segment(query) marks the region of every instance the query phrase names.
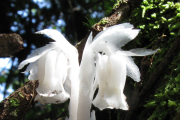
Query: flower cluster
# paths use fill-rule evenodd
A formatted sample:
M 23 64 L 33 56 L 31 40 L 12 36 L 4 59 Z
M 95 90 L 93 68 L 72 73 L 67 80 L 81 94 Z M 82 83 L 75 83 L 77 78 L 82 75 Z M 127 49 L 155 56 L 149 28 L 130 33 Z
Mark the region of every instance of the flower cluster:
M 157 50 L 149 50 L 142 48 L 133 49 L 128 51 L 125 51 L 120 48 L 136 37 L 140 30 L 138 29 L 133 29 L 133 25 L 126 23 L 121 24 L 110 27 L 96 35 L 94 39 L 91 32 L 89 36 L 85 46 L 82 58 L 81 64 L 79 67 L 78 58 L 78 54 L 77 49 L 70 44 L 62 35 L 62 34 L 55 30 L 45 29 L 36 33 L 38 33 L 47 35 L 56 41 L 36 50 L 24 61 L 19 65 L 19 69 L 20 69 L 30 62 L 25 72 L 30 72 L 29 80 L 34 80 L 39 79 L 39 85 L 36 90 L 38 94 L 35 99 L 36 100 L 43 104 L 52 103 L 61 103 L 65 101 L 70 97 L 70 107 L 69 107 L 71 120 L 86 120 L 90 119 L 90 114 L 91 104 L 93 104 L 101 110 L 108 108 L 114 108 L 119 109 L 128 110 L 128 106 L 125 95 L 123 93 L 124 88 L 126 80 L 126 75 L 130 77 L 134 80 L 138 82 L 140 81 L 140 74 L 139 69 L 134 62 L 131 56 L 144 56 L 154 54 Z M 95 113 L 93 110 L 91 117 L 92 120 L 96 119 L 95 118 Z M 93 100 L 94 93 L 97 88 L 99 89 L 97 94 Z

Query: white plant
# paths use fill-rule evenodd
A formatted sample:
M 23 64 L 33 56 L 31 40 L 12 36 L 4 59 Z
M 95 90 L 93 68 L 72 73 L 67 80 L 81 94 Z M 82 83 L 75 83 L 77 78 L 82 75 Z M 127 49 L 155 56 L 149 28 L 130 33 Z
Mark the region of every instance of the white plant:
M 77 49 L 68 43 L 64 37 L 58 31 L 54 30 L 49 30 L 47 29 L 37 32 L 38 33 L 47 35 L 56 41 L 36 50 L 24 61 L 19 65 L 19 69 L 30 63 L 25 72 L 29 72 L 30 70 L 29 80 L 34 80 L 39 79 L 39 85 L 36 90 L 38 94 L 35 99 L 36 100 L 43 104 L 52 103 L 60 103 L 66 101 L 70 96 L 70 104 L 69 109 L 70 113 L 69 120 L 95 120 L 95 112 L 93 111 L 90 119 L 90 111 L 92 103 L 101 110 L 107 108 L 114 108 L 119 109 L 128 110 L 128 106 L 126 100 L 126 98 L 123 92 L 126 80 L 126 75 L 130 77 L 137 82 L 141 81 L 140 80 L 140 74 L 139 69 L 134 62 L 131 56 L 143 56 L 153 54 L 157 51 L 155 50 L 149 50 L 141 48 L 133 49 L 128 51 L 124 51 L 120 48 L 136 37 L 140 30 L 138 29 L 133 29 L 133 25 L 126 23 L 121 24 L 110 27 L 96 35 L 96 37 L 92 40 L 92 32 L 89 36 L 85 46 L 82 58 L 81 64 L 79 67 Z M 94 93 L 97 88 L 99 89 L 97 94 L 93 101 Z
M 66 101 L 69 97 L 75 101 L 71 101 L 70 105 L 71 111 L 70 109 L 71 114 L 76 115 L 72 117 L 76 117 L 77 112 L 76 108 L 77 108 L 78 97 L 79 87 L 79 82 L 78 75 L 79 71 L 78 54 L 77 49 L 68 42 L 61 33 L 56 30 L 48 29 L 46 29 L 41 31 L 37 32 L 37 34 L 43 34 L 47 35 L 52 38 L 56 42 L 53 42 L 41 48 L 37 49 L 31 54 L 27 57 L 27 59 L 21 62 L 18 69 L 21 69 L 25 65 L 29 63 L 30 63 L 27 68 L 25 72 L 29 72 L 30 70 L 30 74 L 28 78 L 30 80 L 35 80 L 39 79 L 39 85 L 36 90 L 38 94 L 37 95 L 35 99 L 36 100 L 38 100 L 41 104 L 56 103 L 61 103 Z

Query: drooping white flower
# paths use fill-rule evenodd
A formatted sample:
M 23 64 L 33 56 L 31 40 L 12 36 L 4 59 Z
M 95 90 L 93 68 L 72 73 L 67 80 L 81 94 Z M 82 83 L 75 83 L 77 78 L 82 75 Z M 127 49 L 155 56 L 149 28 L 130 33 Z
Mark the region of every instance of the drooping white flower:
M 96 64 L 96 77 L 95 82 L 97 79 L 99 86 L 99 90 L 97 95 L 93 101 L 93 104 L 101 110 L 107 108 L 114 108 L 119 109 L 128 110 L 128 106 L 126 102 L 126 98 L 123 92 L 127 75 L 133 79 L 138 82 L 140 81 L 140 73 L 138 68 L 135 64 L 133 60 L 130 56 L 143 56 L 152 54 L 156 52 L 156 50 L 138 49 L 140 48 L 129 50 L 131 51 L 125 51 L 121 50 L 121 47 L 136 37 L 140 30 L 138 29 L 132 29 L 133 27 L 134 26 L 128 23 L 123 23 L 125 24 L 116 25 L 109 28 L 102 32 L 94 38 L 94 42 L 91 43 L 92 48 L 95 53 L 98 53 Z M 100 51 L 103 54 L 99 54 Z
M 26 60 L 22 61 L 19 66 L 19 70 L 20 69 L 25 65 L 29 63 L 30 63 L 27 68 L 25 72 L 30 72 L 30 74 L 28 78 L 30 80 L 35 80 L 39 79 L 39 85 L 36 90 L 38 94 L 35 99 L 36 100 L 43 104 L 54 103 L 61 103 L 67 100 L 70 96 L 70 92 L 73 87 L 71 88 L 71 83 L 78 84 L 78 77 L 76 77 L 79 72 L 78 54 L 77 49 L 68 42 L 61 33 L 55 30 L 51 29 L 46 29 L 38 32 L 36 33 L 40 34 L 44 34 L 52 38 L 56 42 L 53 42 L 45 46 L 35 50 L 33 53 L 28 56 Z M 72 95 L 74 93 L 72 92 L 71 92 Z
M 84 50 L 80 67 L 80 74 L 79 72 L 80 80 L 80 88 L 79 99 L 78 114 L 78 120 L 86 120 L 90 119 L 90 109 L 92 103 L 101 110 L 108 108 L 114 108 L 119 109 L 128 110 L 128 106 L 126 102 L 126 98 L 123 92 L 126 80 L 126 74 L 133 79 L 138 82 L 140 81 L 140 74 L 139 69 L 136 65 L 133 60 L 130 56 L 143 56 L 152 54 L 156 52 L 156 50 L 149 50 L 141 48 L 133 49 L 129 51 L 123 51 L 121 48 L 127 43 L 132 40 L 136 37 L 140 30 L 138 29 L 133 29 L 133 25 L 126 23 L 121 24 L 110 27 L 96 35 L 92 42 L 92 33 L 89 37 Z M 97 87 L 100 86 L 98 92 L 93 101 L 94 93 Z
M 126 68 L 126 61 L 125 57 L 121 56 L 118 56 L 115 54 L 109 56 L 105 55 L 102 55 L 98 54 L 98 60 L 96 64 L 97 68 L 96 69 L 96 80 L 98 81 L 99 85 L 99 89 L 98 93 L 96 97 L 93 101 L 93 104 L 101 110 L 105 108 L 114 108 L 119 109 L 128 110 L 128 106 L 125 100 L 126 98 L 123 92 L 125 84 L 126 76 L 127 73 Z

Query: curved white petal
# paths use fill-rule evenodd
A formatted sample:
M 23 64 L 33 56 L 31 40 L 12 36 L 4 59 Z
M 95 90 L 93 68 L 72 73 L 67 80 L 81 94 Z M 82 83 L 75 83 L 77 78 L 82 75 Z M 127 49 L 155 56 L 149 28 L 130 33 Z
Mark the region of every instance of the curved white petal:
M 133 59 L 130 57 L 126 57 L 126 59 L 127 65 L 126 63 L 127 69 L 127 75 L 133 79 L 134 81 L 139 82 L 140 80 L 140 73 L 139 69 L 136 64 L 135 64 Z
M 121 24 L 115 25 L 108 28 L 103 31 L 101 31 L 101 32 L 97 34 L 95 38 L 98 38 L 102 35 L 108 31 L 111 31 L 113 29 L 118 30 L 119 29 L 131 28 L 135 28 L 134 27 L 132 24 L 128 23 L 123 23 Z M 113 31 L 114 31 L 115 30 L 113 30 Z
M 138 29 L 127 28 L 123 25 L 127 25 L 125 24 L 121 24 L 119 25 L 115 25 L 111 27 L 110 27 L 103 31 L 98 34 L 94 39 L 94 40 L 91 45 L 94 51 L 99 50 L 100 53 L 102 51 L 99 49 L 99 45 L 104 44 L 106 44 L 110 46 L 111 47 L 116 47 L 117 50 L 121 47 L 125 45 L 127 43 L 132 40 L 136 37 L 140 30 Z M 128 25 L 130 26 L 129 23 Z
M 128 106 L 125 100 L 126 98 L 123 93 L 123 91 L 126 79 L 126 61 L 122 56 L 121 60 L 120 57 L 116 55 L 112 55 L 108 57 L 109 56 L 103 55 L 99 55 L 99 59 L 96 65 L 97 65 L 97 75 L 99 79 L 99 90 L 97 95 L 93 101 L 93 104 L 101 110 L 105 109 L 106 108 L 115 108 L 119 109 L 128 110 Z
M 19 66 L 18 69 L 21 69 L 27 64 L 35 61 L 48 52 L 57 46 L 57 43 L 53 43 L 49 44 L 43 47 L 37 49 L 32 52 L 34 53 L 32 53 L 28 56 L 26 60 L 22 61 Z
M 132 49 L 128 51 L 120 51 L 121 53 L 122 54 L 126 56 L 145 56 L 153 54 L 157 52 L 157 50 L 154 50 L 142 48 L 135 48 L 137 49 Z
M 61 48 L 66 54 L 66 52 L 71 51 L 74 49 L 74 46 L 72 46 L 60 32 L 54 29 L 46 29 L 36 32 L 38 34 L 44 34 L 48 36 L 57 42 L 60 49 Z
M 38 60 L 34 62 L 33 62 L 28 65 L 26 69 L 23 73 L 30 72 L 29 76 L 28 77 L 29 80 L 38 80 Z
M 33 68 L 30 70 L 30 73 L 28 77 L 29 80 L 38 80 L 38 67 L 37 66 Z
M 84 48 L 85 49 L 92 43 L 92 39 L 93 35 L 92 37 L 92 31 L 88 37 L 88 40 L 87 38 L 86 44 Z
M 34 61 L 36 62 L 33 62 L 29 64 L 24 72 L 21 73 L 24 73 L 31 71 L 30 70 L 37 66 L 38 62 L 39 61 Z
M 37 34 L 44 34 L 48 36 L 57 42 L 60 42 L 61 40 L 62 44 L 65 43 L 66 44 L 68 42 L 62 34 L 58 31 L 54 29 L 45 29 L 40 31 L 34 32 Z

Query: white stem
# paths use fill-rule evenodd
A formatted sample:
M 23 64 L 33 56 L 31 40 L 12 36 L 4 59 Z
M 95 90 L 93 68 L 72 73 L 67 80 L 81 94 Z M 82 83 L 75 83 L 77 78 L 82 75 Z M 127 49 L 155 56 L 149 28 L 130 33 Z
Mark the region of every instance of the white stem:
M 91 92 L 93 92 L 92 87 L 93 89 L 93 83 L 95 71 L 94 60 L 94 56 L 92 54 L 92 50 L 88 47 L 89 48 L 85 48 L 83 55 L 82 62 L 81 62 L 79 78 L 80 78 L 80 84 L 79 88 L 80 87 L 78 108 L 78 120 L 90 120 L 90 112 L 92 101 Z
M 71 65 L 68 71 L 70 75 L 69 74 L 69 78 L 71 81 L 71 94 L 69 108 L 69 114 L 70 120 L 78 120 L 77 117 L 78 106 L 79 90 L 79 76 L 78 78 L 79 70 L 78 55 L 77 50 L 76 53 L 71 53 L 76 55 L 71 56 L 71 58 L 69 60 L 70 65 Z

